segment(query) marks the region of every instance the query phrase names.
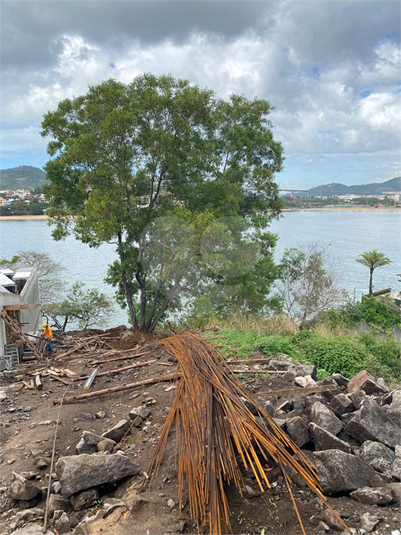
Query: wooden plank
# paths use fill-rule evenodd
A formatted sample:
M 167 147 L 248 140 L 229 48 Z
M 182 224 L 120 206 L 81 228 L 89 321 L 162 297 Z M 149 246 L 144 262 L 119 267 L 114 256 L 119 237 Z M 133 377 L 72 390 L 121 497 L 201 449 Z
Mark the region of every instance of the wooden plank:
M 37 308 L 41 308 L 41 304 L 39 303 L 35 303 L 37 304 L 26 304 L 16 305 L 18 304 L 12 305 L 6 305 L 1 308 L 6 311 L 15 311 L 24 309 Z
M 99 377 L 112 374 L 117 374 L 131 369 L 143 367 L 148 365 L 156 361 L 156 359 L 155 359 L 141 363 L 138 363 L 133 365 L 125 366 L 127 367 L 118 368 L 98 373 L 97 373 L 96 377 Z M 74 381 L 80 381 L 88 379 L 91 375 L 85 375 L 87 376 L 77 377 L 72 380 Z
M 327 391 L 331 391 L 339 389 L 339 386 L 333 385 L 323 385 L 321 386 L 314 386 L 302 388 L 293 388 L 273 390 L 266 391 L 260 392 L 253 394 L 259 397 L 272 397 L 295 396 L 301 396 L 310 394 L 315 393 Z

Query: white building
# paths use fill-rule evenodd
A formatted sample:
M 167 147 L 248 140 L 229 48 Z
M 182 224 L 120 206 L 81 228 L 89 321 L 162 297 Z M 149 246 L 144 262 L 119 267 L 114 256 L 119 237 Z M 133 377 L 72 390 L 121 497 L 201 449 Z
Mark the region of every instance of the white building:
M 29 266 L 19 268 L 15 271 L 8 269 L 4 269 L 0 270 L 0 371 L 6 369 L 10 369 L 21 361 L 25 348 L 24 342 L 18 334 L 13 331 L 8 322 L 3 317 L 10 318 L 19 325 L 23 333 L 28 334 L 36 333 L 40 330 L 42 321 L 42 313 L 39 296 L 38 272 L 36 267 Z

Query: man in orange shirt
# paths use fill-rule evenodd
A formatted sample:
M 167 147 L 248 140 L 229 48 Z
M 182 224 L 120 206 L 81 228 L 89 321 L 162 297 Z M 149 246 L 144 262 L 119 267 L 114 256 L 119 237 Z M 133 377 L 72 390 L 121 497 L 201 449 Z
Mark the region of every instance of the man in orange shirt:
M 52 340 L 52 335 L 53 337 L 51 326 L 46 323 L 44 323 L 43 326 L 44 327 L 43 334 L 46 340 L 47 348 L 49 353 L 52 353 L 53 351 Z

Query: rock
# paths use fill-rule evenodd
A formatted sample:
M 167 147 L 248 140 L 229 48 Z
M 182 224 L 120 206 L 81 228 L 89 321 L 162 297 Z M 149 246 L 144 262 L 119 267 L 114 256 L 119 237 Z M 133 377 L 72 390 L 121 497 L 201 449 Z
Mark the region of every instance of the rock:
M 296 416 L 287 420 L 286 421 L 287 432 L 291 439 L 296 443 L 298 447 L 302 448 L 305 444 L 309 442 L 310 439 L 307 425 L 304 421 L 300 416 Z
M 29 509 L 26 509 L 17 513 L 14 517 L 14 520 L 17 526 L 21 526 L 27 522 L 41 518 L 44 516 L 44 510 L 41 508 L 33 508 Z
M 391 473 L 392 477 L 397 480 L 401 480 L 401 446 L 397 445 L 395 448 L 395 456 L 394 460 L 392 464 Z
M 288 361 L 285 361 L 277 359 L 271 359 L 268 364 L 268 370 L 275 371 L 288 371 L 289 369 L 292 365 L 292 360 Z
M 336 373 L 331 375 L 333 376 L 332 377 L 340 387 L 347 387 L 348 383 L 349 383 L 349 379 L 348 379 L 341 374 L 340 373 Z
M 387 487 L 380 487 L 372 488 L 368 487 L 364 487 L 356 490 L 350 493 L 350 496 L 355 500 L 362 503 L 373 505 L 382 505 L 390 503 L 393 501 L 393 494 L 391 489 Z
M 271 416 L 273 416 L 275 412 L 275 404 L 273 401 L 269 400 L 264 400 L 266 401 L 263 401 L 262 405 L 266 412 Z
M 390 404 L 387 409 L 387 415 L 395 421 L 395 423 L 399 423 L 401 420 L 401 390 L 395 390 L 392 394 L 392 400 Z
M 376 382 L 374 377 L 364 369 L 352 378 L 348 384 L 347 389 L 349 393 L 351 393 L 357 390 L 363 390 L 367 395 L 376 394 L 380 394 L 384 392 L 381 386 Z
M 168 498 L 167 505 L 170 509 L 174 509 L 176 505 L 175 501 L 170 498 L 169 500 Z
M 48 468 L 50 465 L 50 459 L 43 457 L 38 457 L 34 459 L 34 464 L 37 469 L 42 470 Z
M 61 490 L 61 485 L 59 481 L 55 481 L 52 485 L 51 489 L 53 494 L 59 494 Z
M 285 419 L 277 418 L 273 417 L 272 419 L 277 426 L 282 430 L 285 430 L 286 426 L 286 421 Z
M 367 440 L 377 441 L 393 448 L 401 442 L 401 429 L 390 419 L 376 402 L 371 398 L 367 396 L 362 402 L 361 407 L 358 411 L 354 413 L 353 417 L 347 424 L 345 428 L 346 432 L 361 443 L 361 444 Z
M 71 508 L 71 504 L 70 500 L 58 494 L 50 494 L 49 499 L 49 514 L 51 517 L 56 510 L 63 511 L 69 511 Z
M 95 418 L 98 419 L 104 419 L 106 415 L 106 412 L 102 410 L 101 410 L 96 413 L 95 414 Z
M 329 405 L 329 407 L 332 411 L 340 416 L 344 415 L 343 414 L 352 412 L 354 410 L 354 406 L 352 401 L 346 394 L 340 393 L 333 397 Z
M 393 496 L 393 501 L 399 505 L 401 505 L 401 482 L 393 482 L 388 485 L 391 490 L 392 490 Z
M 347 395 L 351 400 L 353 403 L 356 410 L 357 410 L 361 407 L 362 402 L 366 397 L 366 393 L 362 390 L 357 390 Z
M 315 452 L 310 456 L 318 469 L 321 483 L 324 492 L 330 493 L 349 492 L 368 485 L 375 472 L 369 465 L 359 457 L 344 452 L 340 450 L 327 450 L 323 451 Z
M 125 477 L 139 474 L 141 470 L 138 466 L 131 462 L 127 456 L 115 454 L 113 455 L 91 455 L 83 454 L 77 456 L 61 457 L 56 464 L 56 472 L 60 480 L 63 495 L 67 497 L 82 490 L 106 483 L 116 482 Z
M 103 437 L 108 438 L 115 441 L 115 442 L 119 442 L 127 433 L 130 429 L 131 423 L 129 420 L 120 420 L 113 428 L 102 434 Z
M 22 500 L 26 501 L 36 497 L 41 493 L 41 489 L 40 489 L 32 483 L 26 479 L 15 472 L 13 472 L 8 494 L 9 498 L 16 500 Z
M 120 499 L 116 498 L 111 498 L 109 497 L 104 500 L 103 504 L 103 508 L 105 511 L 105 517 L 109 515 L 112 511 L 119 507 L 123 507 L 127 508 L 127 506 L 126 502 Z
M 386 393 L 390 392 L 390 388 L 386 382 L 383 378 L 379 378 L 378 380 L 377 378 L 377 383 L 383 390 Z
M 99 500 L 100 496 L 98 489 L 94 488 L 91 488 L 75 494 L 71 498 L 71 503 L 74 511 L 79 511 L 88 508 L 92 506 Z
M 331 529 L 342 532 L 345 528 L 344 529 L 344 525 L 338 517 L 328 509 L 326 509 L 322 512 L 321 517 L 322 519 Z
M 361 525 L 362 529 L 364 529 L 368 532 L 372 532 L 382 519 L 382 518 L 375 515 L 371 515 L 370 513 L 364 513 L 361 517 Z
M 342 422 L 335 415 L 332 411 L 320 402 L 315 402 L 311 408 L 311 421 L 320 427 L 336 435 L 341 431 L 342 427 Z
M 137 407 L 132 409 L 129 414 L 129 419 L 133 420 L 138 416 L 143 420 L 147 419 L 150 416 L 151 412 L 149 409 L 141 407 Z
M 89 454 L 94 453 L 98 450 L 97 446 L 100 441 L 109 440 L 111 445 L 111 450 L 116 443 L 114 440 L 109 439 L 105 439 L 105 437 L 101 436 L 89 431 L 83 431 L 81 438 L 79 442 L 76 446 L 76 454 Z
M 28 524 L 22 528 L 12 532 L 10 535 L 54 535 L 53 531 L 46 530 L 46 534 L 43 534 L 43 525 L 38 523 L 32 523 Z
M 343 441 L 338 438 L 333 434 L 312 422 L 309 427 L 312 433 L 315 445 L 315 451 L 329 450 L 334 449 L 343 451 L 347 453 L 351 453 L 351 448 L 347 443 Z M 288 429 L 288 422 L 287 427 Z
M 379 442 L 369 441 L 365 441 L 362 445 L 360 452 L 360 456 L 373 468 L 377 471 L 387 476 L 391 476 L 391 467 L 395 456 L 392 450 L 387 447 L 383 444 Z
M 301 376 L 305 377 L 310 376 L 312 380 L 316 380 L 317 376 L 317 367 L 311 364 L 306 364 L 304 365 L 298 365 L 292 366 L 287 370 L 295 373 L 296 378 Z
M 60 535 L 70 532 L 71 528 L 71 523 L 67 514 L 63 511 L 62 512 L 54 522 L 54 525 Z
M 97 443 L 97 451 L 105 453 L 105 452 L 110 453 L 111 453 L 113 449 L 115 444 L 116 444 L 113 440 L 109 439 L 104 439 Z
M 316 382 L 310 375 L 305 375 L 307 376 L 296 376 L 294 380 L 297 385 L 303 388 L 307 387 L 316 386 L 317 383 Z

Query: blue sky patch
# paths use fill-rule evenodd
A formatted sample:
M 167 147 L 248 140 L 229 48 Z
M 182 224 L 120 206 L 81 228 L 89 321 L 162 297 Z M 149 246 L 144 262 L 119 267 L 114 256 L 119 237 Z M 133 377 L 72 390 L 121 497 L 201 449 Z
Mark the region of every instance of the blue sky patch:
M 372 94 L 372 90 L 368 89 L 363 90 L 360 94 L 361 98 L 366 98 Z

